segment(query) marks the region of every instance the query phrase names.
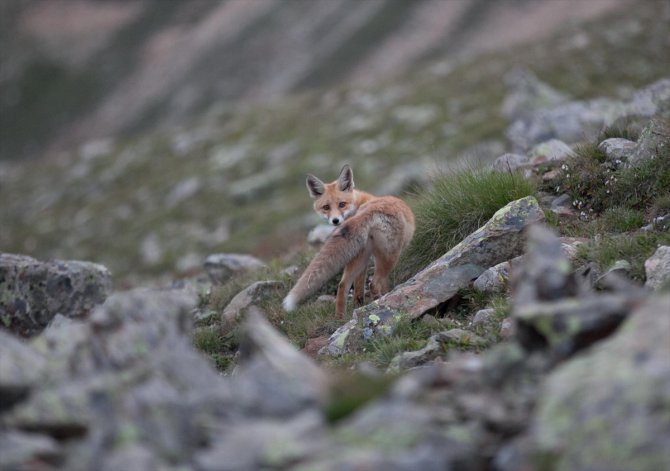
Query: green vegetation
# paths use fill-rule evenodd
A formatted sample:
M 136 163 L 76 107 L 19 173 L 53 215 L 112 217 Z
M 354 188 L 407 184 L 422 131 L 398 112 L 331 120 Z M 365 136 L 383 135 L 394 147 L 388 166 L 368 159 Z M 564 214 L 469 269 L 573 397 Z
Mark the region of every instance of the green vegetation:
M 631 265 L 630 278 L 643 283 L 645 279 L 644 262 L 653 254 L 659 245 L 670 245 L 670 232 L 650 232 L 648 233 L 618 234 L 606 234 L 600 240 L 591 242 L 579 250 L 578 255 L 582 262 L 594 261 L 604 270 L 609 269 L 617 260 L 626 259 Z
M 609 209 L 610 214 L 605 217 L 614 224 L 621 224 L 616 219 L 617 215 L 621 216 L 625 210 L 646 211 L 658 204 L 663 206 L 670 196 L 670 151 L 667 147 L 655 158 L 646 160 L 636 167 L 628 167 L 621 163 L 606 161 L 601 152 L 597 150 L 595 144 L 576 147 L 576 156 L 566 161 L 563 174 L 557 185 L 561 191 L 570 194 L 576 208 L 588 214 L 599 215 Z M 627 218 L 631 217 L 633 213 L 628 213 Z
M 446 252 L 492 217 L 495 212 L 510 202 L 532 194 L 534 190 L 533 184 L 518 173 L 504 173 L 482 168 L 465 168 L 437 173 L 433 178 L 429 189 L 417 195 L 411 204 L 416 218 L 416 231 L 411 244 L 406 251 L 401 261 L 398 271 L 400 279 L 406 279 Z

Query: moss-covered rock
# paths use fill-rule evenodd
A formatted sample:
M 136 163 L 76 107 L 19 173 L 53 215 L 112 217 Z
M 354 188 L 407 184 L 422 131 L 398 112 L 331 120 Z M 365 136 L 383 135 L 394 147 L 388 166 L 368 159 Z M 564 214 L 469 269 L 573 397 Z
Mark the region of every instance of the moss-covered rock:
M 667 446 L 670 440 L 670 336 L 669 296 L 654 298 L 633 314 L 617 335 L 596 347 L 592 351 L 565 364 L 549 376 L 542 394 L 532 433 L 536 438 L 536 452 L 553 465 L 539 468 L 555 471 L 582 469 L 593 469 L 653 471 L 670 468 L 670 457 Z

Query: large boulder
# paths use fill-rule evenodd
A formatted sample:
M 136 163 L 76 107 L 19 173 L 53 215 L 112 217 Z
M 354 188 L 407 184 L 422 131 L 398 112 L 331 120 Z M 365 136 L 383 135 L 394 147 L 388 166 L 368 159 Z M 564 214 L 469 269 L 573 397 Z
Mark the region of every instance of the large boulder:
M 670 318 L 667 309 L 670 304 L 670 297 L 666 296 L 652 299 L 634 312 L 616 335 L 596 346 L 589 352 L 564 364 L 549 376 L 544 387 L 530 435 L 534 437 L 536 456 L 542 456 L 543 463 L 552 463 L 551 469 L 557 471 L 596 469 L 651 471 L 670 468 L 670 455 L 667 450 L 670 439 L 670 344 Z
M 449 300 L 461 289 L 466 287 L 489 267 L 513 258 L 521 254 L 524 246 L 523 232 L 528 226 L 543 220 L 545 216 L 534 197 L 526 197 L 510 203 L 498 211 L 487 223 L 412 278 L 374 302 L 354 311 L 354 319 L 334 333 L 324 351 L 336 355 L 342 353 L 343 348 L 356 348 L 355 343 L 379 333 L 388 334 L 392 332 L 396 323 L 403 318 L 413 319 Z
M 111 276 L 106 267 L 91 262 L 54 260 L 46 262 L 42 262 L 28 256 L 12 254 L 0 254 L 0 320 L 3 326 L 13 332 L 25 336 L 35 335 L 44 329 L 51 320 L 58 314 L 70 317 L 84 317 L 97 305 L 103 302 L 112 290 Z

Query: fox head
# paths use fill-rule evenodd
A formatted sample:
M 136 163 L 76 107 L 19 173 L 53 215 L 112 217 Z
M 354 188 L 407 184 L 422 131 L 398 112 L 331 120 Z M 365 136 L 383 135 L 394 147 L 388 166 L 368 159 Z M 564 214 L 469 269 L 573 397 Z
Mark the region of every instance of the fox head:
M 342 223 L 345 219 L 354 214 L 358 208 L 356 202 L 353 175 L 353 171 L 349 165 L 344 165 L 337 180 L 331 183 L 326 184 L 316 177 L 312 175 L 308 175 L 306 182 L 307 189 L 310 195 L 314 200 L 314 208 L 316 212 L 324 218 L 331 224 L 336 226 Z

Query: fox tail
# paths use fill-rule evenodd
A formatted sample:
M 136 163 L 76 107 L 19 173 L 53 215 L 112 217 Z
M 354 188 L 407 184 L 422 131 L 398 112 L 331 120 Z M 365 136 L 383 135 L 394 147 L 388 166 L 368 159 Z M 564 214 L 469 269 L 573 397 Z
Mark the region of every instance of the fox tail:
M 282 304 L 285 311 L 289 312 L 295 310 L 299 304 L 314 293 L 348 264 L 352 260 L 365 249 L 371 225 L 370 217 L 366 220 L 364 224 L 358 225 L 356 233 L 352 231 L 350 222 L 355 218 L 351 218 L 333 232 L 319 252 L 310 263 L 295 285 L 284 299 Z

